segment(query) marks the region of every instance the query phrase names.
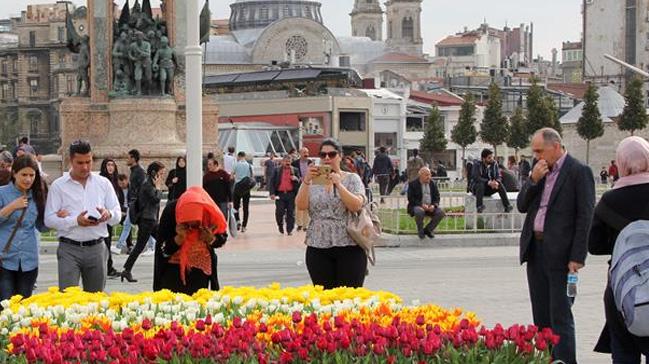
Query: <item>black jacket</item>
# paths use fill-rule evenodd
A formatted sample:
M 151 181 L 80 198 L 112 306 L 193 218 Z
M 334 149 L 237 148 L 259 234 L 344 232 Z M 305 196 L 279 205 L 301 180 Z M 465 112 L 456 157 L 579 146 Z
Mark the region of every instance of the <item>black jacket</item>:
M 143 167 L 138 164 L 131 167 L 130 170 L 130 174 L 128 192 L 128 196 L 129 202 L 134 201 L 138 195 L 139 190 L 146 180 L 146 172 Z
M 389 175 L 392 171 L 393 167 L 392 162 L 389 156 L 385 153 L 379 153 L 374 160 L 372 171 L 375 176 L 385 175 Z
M 285 167 L 281 165 L 281 167 L 276 168 L 274 172 L 268 185 L 270 195 L 277 195 L 279 191 L 278 190 L 279 186 L 281 182 L 281 177 Z M 299 180 L 299 168 L 291 167 L 291 176 L 294 176 L 298 177 L 298 181 L 292 181 L 293 188 L 291 192 L 293 193 L 297 193 L 300 184 Z
M 548 242 L 544 251 L 543 261 L 551 268 L 566 269 L 570 261 L 585 263 L 587 252 L 587 238 L 591 225 L 595 200 L 595 183 L 591 169 L 572 157 L 567 155 L 556 181 L 548 203 L 544 229 L 544 241 Z M 520 240 L 520 264 L 529 260 L 529 248 L 534 236 L 534 223 L 540 204 L 545 183 L 545 178 L 535 184 L 530 180 L 524 184 L 517 198 L 517 207 L 520 212 L 527 213 Z
M 500 168 L 497 162 L 495 162 L 490 165 L 485 164 L 482 160 L 474 162 L 472 167 L 471 176 L 471 191 L 475 185 L 479 183 L 485 184 L 490 181 L 494 180 L 500 183 L 502 183 Z
M 187 188 L 186 173 L 186 168 L 177 168 L 170 171 L 166 180 L 165 183 L 169 191 L 169 195 L 168 199 L 173 200 L 177 199 L 185 192 Z M 177 183 L 174 184 L 172 181 L 176 176 L 178 179 Z
M 409 183 L 407 195 L 408 199 L 407 211 L 410 216 L 414 216 L 414 207 L 422 205 L 423 194 L 422 185 L 418 178 Z M 429 183 L 431 196 L 431 204 L 439 206 L 440 200 L 440 195 L 439 191 L 435 182 L 431 179 Z
M 216 172 L 207 172 L 203 178 L 203 187 L 213 200 L 216 203 L 224 203 L 233 201 L 232 194 L 232 177 L 224 170 L 220 170 Z
M 643 184 L 607 191 L 602 197 L 596 207 L 590 232 L 588 249 L 590 254 L 597 255 L 612 255 L 616 240 L 621 230 L 632 221 L 641 220 L 649 220 L 649 184 Z M 610 352 L 610 330 L 614 331 L 616 335 L 626 342 L 633 343 L 639 348 L 644 348 L 649 351 L 649 338 L 639 338 L 629 333 L 625 326 L 623 317 L 617 310 L 609 282 L 607 282 L 604 299 L 605 307 L 606 324 L 603 329 L 595 350 L 599 352 Z
M 154 221 L 158 221 L 160 206 L 160 202 L 162 198 L 162 191 L 158 190 L 153 183 L 149 177 L 139 190 L 138 200 L 139 212 L 139 217 L 140 221 L 145 220 Z

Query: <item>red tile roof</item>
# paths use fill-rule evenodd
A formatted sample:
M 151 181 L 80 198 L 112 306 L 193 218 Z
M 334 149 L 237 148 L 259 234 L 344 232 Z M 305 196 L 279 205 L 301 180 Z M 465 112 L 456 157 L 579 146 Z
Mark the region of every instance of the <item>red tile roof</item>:
M 552 84 L 548 84 L 547 87 L 550 90 L 563 93 L 571 96 L 582 101 L 588 88 L 588 84 L 582 83 L 554 83 Z
M 472 34 L 468 35 L 467 33 L 463 35 L 452 35 L 445 38 L 436 44 L 438 46 L 448 46 L 463 45 L 467 45 L 474 44 L 477 39 L 478 41 L 479 36 Z
M 410 93 L 410 99 L 420 102 L 428 104 L 434 104 L 438 106 L 459 106 L 463 104 L 464 100 L 461 98 L 445 92 L 439 92 L 431 93 L 419 91 L 411 90 Z
M 425 58 L 398 52 L 390 52 L 385 54 L 370 61 L 370 63 L 429 63 L 429 61 Z

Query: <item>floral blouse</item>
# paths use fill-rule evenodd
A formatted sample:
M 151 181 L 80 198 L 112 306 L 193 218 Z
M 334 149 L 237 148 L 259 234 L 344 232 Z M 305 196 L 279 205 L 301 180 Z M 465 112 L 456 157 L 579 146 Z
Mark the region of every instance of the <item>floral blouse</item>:
M 309 193 L 309 206 L 310 222 L 307 229 L 305 242 L 307 246 L 318 248 L 325 248 L 351 246 L 356 245 L 349 235 L 346 230 L 349 212 L 344 205 L 338 192 L 334 189 L 327 191 L 324 185 L 311 185 Z M 344 187 L 353 194 L 357 195 L 364 196 L 364 186 L 359 176 L 354 173 L 345 173 L 341 182 Z

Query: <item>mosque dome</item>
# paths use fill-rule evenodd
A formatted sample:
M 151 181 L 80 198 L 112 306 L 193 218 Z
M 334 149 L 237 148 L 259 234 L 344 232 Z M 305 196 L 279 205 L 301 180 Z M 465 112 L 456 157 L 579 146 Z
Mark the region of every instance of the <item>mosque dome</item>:
M 262 29 L 276 21 L 286 18 L 293 17 L 310 19 L 322 24 L 321 3 L 316 1 L 300 0 L 238 0 L 231 4 L 230 31 L 236 31 L 250 29 Z

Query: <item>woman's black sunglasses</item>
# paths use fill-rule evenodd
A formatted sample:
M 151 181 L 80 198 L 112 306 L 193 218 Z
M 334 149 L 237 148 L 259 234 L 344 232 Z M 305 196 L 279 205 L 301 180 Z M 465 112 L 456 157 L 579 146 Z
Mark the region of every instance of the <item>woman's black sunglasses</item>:
M 334 159 L 338 154 L 338 152 L 336 151 L 332 151 L 328 152 L 320 152 L 319 155 L 321 159 L 325 159 L 328 155 L 329 159 Z

